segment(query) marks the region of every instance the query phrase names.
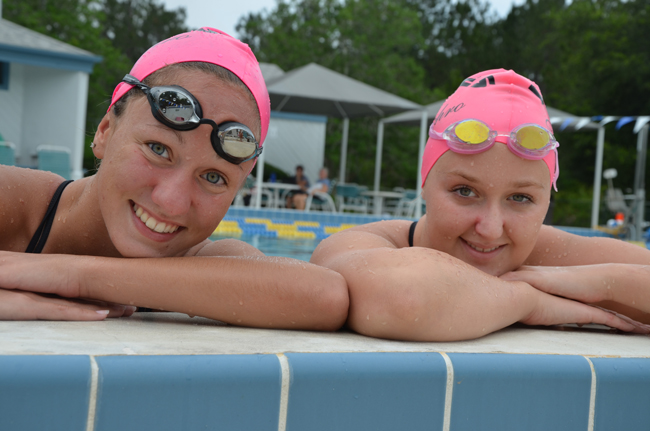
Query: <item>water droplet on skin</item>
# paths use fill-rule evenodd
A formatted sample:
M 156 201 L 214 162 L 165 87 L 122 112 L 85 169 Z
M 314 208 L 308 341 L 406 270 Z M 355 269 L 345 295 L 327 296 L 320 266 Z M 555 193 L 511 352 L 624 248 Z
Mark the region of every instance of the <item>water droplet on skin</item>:
M 415 321 L 416 323 L 419 319 L 419 318 L 420 317 L 415 318 L 414 322 Z
M 239 303 L 240 306 L 243 306 L 243 301 L 240 300 Z
M 369 315 L 368 316 L 367 314 L 366 319 L 369 320 Z
M 240 323 L 241 323 L 241 319 L 237 319 L 237 322 Z
M 233 316 L 236 316 L 236 312 L 233 312 Z
M 388 323 L 386 322 L 382 322 L 382 325 L 386 325 Z

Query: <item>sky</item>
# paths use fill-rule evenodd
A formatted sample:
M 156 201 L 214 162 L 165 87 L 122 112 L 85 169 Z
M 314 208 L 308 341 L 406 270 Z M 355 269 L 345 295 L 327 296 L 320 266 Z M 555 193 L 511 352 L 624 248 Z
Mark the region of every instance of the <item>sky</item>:
M 175 9 L 181 6 L 186 8 L 187 15 L 186 24 L 191 28 L 197 28 L 205 26 L 214 27 L 234 36 L 236 36 L 235 26 L 241 17 L 251 12 L 259 12 L 264 9 L 271 10 L 276 6 L 276 0 L 160 0 L 166 5 L 167 9 Z M 522 4 L 524 0 L 491 0 L 493 7 L 501 17 L 505 17 L 510 10 L 513 2 L 517 4 Z

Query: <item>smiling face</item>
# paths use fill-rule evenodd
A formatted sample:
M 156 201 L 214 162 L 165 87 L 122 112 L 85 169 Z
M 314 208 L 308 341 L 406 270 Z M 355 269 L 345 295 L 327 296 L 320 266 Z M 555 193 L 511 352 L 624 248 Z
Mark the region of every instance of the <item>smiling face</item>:
M 212 233 L 227 211 L 237 192 L 254 164 L 253 160 L 237 165 L 225 161 L 216 154 L 210 143 L 211 125 L 202 125 L 191 131 L 174 131 L 154 119 L 146 97 L 139 95 L 129 99 L 124 112 L 118 118 L 111 112 L 104 117 L 95 136 L 95 154 L 102 162 L 95 179 L 99 195 L 99 206 L 110 237 L 114 245 L 124 257 L 157 257 L 182 255 L 190 248 L 204 240 Z M 239 122 L 249 127 L 256 137 L 260 137 L 259 116 L 256 105 L 244 88 L 218 79 L 202 71 L 186 70 L 163 84 L 181 86 L 193 94 L 202 106 L 204 117 L 219 123 L 230 121 Z
M 434 165 L 427 178 L 423 192 L 428 207 L 422 245 L 445 252 L 487 273 L 497 276 L 520 267 L 533 249 L 550 201 L 550 173 L 543 161 L 524 160 L 511 153 L 505 145 L 498 143 L 486 152 L 470 155 L 463 155 L 448 151 Z

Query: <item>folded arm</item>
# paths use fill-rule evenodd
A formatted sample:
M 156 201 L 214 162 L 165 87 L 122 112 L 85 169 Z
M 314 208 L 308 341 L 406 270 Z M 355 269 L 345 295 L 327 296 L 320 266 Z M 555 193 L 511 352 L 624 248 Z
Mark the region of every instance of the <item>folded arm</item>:
M 350 309 L 347 323 L 351 329 L 366 335 L 394 339 L 432 341 L 450 341 L 476 338 L 519 321 L 530 325 L 549 325 L 569 323 L 601 323 L 624 330 L 648 333 L 648 329 L 597 308 L 544 293 L 521 281 L 511 282 L 491 276 L 442 252 L 421 247 L 397 247 L 383 228 L 381 223 L 344 231 L 323 241 L 312 256 L 312 262 L 325 266 L 341 273 L 346 279 L 350 293 Z
M 593 303 L 622 313 L 650 324 L 650 251 L 643 247 L 610 238 L 598 238 L 577 236 L 554 228 L 545 226 L 540 233 L 539 239 L 533 252 L 525 264 L 534 266 L 525 266 L 514 272 L 505 275 L 503 279 L 524 281 L 546 292 L 588 303 Z
M 238 241 L 231 241 L 225 245 L 217 243 L 198 248 L 193 257 L 134 259 L 60 255 L 32 255 L 4 252 L 0 253 L 0 287 L 55 294 L 65 297 L 81 297 L 203 316 L 242 326 L 326 330 L 338 329 L 344 322 L 347 314 L 348 301 L 346 283 L 339 274 L 321 267 L 292 259 L 264 256 L 253 248 Z

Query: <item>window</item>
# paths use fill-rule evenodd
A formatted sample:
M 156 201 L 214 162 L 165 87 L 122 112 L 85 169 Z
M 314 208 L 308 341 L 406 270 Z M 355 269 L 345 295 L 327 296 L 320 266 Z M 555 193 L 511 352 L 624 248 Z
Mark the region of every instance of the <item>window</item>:
M 0 62 L 0 89 L 7 90 L 9 86 L 9 63 L 7 62 Z

